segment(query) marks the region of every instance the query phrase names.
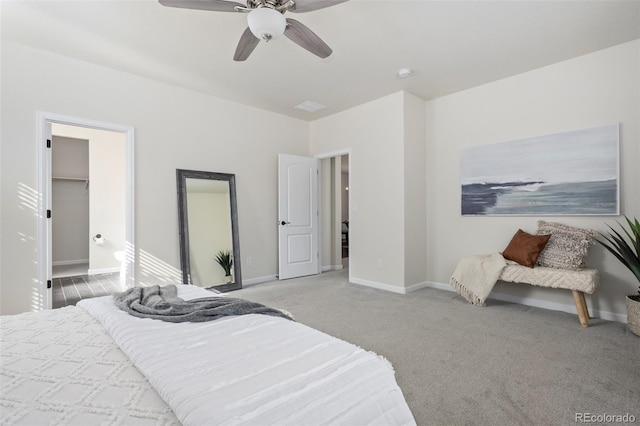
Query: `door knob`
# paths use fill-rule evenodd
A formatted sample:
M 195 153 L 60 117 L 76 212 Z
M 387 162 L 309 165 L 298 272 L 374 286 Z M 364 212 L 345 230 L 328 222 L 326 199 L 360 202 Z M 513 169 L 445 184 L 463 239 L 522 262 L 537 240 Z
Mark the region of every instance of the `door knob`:
M 282 225 L 290 224 L 290 222 L 287 222 L 283 220 L 279 223 Z

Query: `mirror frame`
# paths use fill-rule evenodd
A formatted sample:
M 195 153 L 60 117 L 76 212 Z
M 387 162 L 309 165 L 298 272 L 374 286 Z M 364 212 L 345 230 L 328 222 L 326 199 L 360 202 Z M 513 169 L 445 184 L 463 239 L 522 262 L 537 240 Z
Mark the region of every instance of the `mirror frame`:
M 186 178 L 226 181 L 229 183 L 230 207 L 232 233 L 233 255 L 234 282 L 227 284 L 215 285 L 208 287 L 223 292 L 242 289 L 240 245 L 239 240 L 235 175 L 234 174 L 200 171 L 180 169 L 176 169 L 177 185 L 179 229 L 180 249 L 180 264 L 182 272 L 182 280 L 184 284 L 192 284 L 191 279 L 189 245 L 188 218 L 186 184 Z

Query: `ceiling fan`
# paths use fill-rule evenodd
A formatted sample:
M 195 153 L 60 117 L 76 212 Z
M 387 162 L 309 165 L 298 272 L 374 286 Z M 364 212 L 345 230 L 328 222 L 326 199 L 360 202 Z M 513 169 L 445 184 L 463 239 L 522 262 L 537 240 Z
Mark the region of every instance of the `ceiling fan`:
M 219 0 L 158 0 L 161 5 L 172 7 L 223 12 L 240 12 L 247 13 L 248 28 L 244 31 L 237 46 L 234 56 L 235 61 L 245 61 L 256 47 L 260 40 L 268 41 L 276 39 L 283 34 L 295 43 L 321 58 L 327 58 L 332 52 L 331 48 L 312 31 L 299 21 L 284 17 L 285 12 L 302 13 L 329 7 L 349 0 L 246 0 L 246 5 L 235 1 Z

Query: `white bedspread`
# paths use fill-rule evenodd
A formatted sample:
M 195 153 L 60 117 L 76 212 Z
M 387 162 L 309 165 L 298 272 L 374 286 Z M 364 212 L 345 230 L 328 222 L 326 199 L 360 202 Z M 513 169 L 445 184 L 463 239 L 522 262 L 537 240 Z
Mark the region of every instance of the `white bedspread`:
M 33 426 L 44 425 L 147 425 L 179 425 L 179 422 L 165 402 L 161 399 L 144 377 L 117 346 L 101 324 L 80 308 L 71 306 L 60 309 L 0 317 L 0 424 Z
M 261 315 L 236 316 L 205 323 L 173 323 L 133 317 L 118 309 L 109 297 L 83 300 L 78 304 L 102 323 L 118 345 L 144 375 L 184 425 L 229 425 L 233 424 L 278 425 L 414 425 L 415 421 L 396 382 L 391 365 L 377 355 L 293 321 Z M 187 299 L 213 295 L 195 286 L 178 286 L 178 296 Z

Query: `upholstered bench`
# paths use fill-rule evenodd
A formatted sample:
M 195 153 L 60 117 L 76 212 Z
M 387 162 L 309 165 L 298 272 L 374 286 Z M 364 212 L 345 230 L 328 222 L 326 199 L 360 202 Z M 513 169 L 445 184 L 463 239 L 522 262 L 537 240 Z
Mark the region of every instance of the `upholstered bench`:
M 486 255 L 466 256 L 459 261 L 450 279 L 450 283 L 455 290 L 470 303 L 477 306 L 485 306 L 485 301 L 497 281 L 528 284 L 541 287 L 566 289 L 571 290 L 580 322 L 583 327 L 588 327 L 589 315 L 584 293 L 593 294 L 599 283 L 599 274 L 597 270 L 586 268 L 586 258 L 589 247 L 595 244 L 597 235 L 596 231 L 573 227 L 558 223 L 539 220 L 537 232 L 534 236 L 519 228 L 503 252 Z
M 520 283 L 524 283 L 536 286 L 571 290 L 580 322 L 583 327 L 588 327 L 589 314 L 587 305 L 585 299 L 585 293 L 590 294 L 594 293 L 599 283 L 599 274 L 597 270 L 593 269 L 569 270 L 538 266 L 534 268 L 523 266 L 514 262 L 509 262 L 502 271 L 498 279 L 505 282 Z

